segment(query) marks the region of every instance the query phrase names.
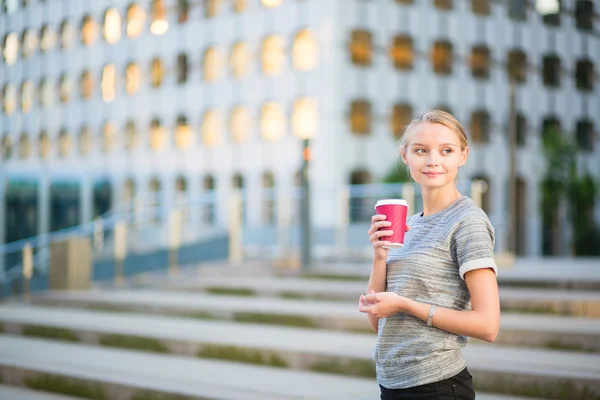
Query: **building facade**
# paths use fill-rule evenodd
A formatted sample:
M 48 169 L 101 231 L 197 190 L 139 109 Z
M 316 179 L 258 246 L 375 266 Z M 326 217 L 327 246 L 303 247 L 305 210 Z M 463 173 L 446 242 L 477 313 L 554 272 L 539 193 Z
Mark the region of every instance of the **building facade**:
M 544 165 L 542 138 L 553 128 L 574 140 L 581 173 L 600 180 L 598 129 L 600 125 L 600 92 L 598 88 L 600 48 L 598 1 L 562 0 L 556 10 L 552 1 L 480 0 L 91 0 L 1 0 L 0 27 L 1 50 L 0 81 L 2 109 L 0 127 L 0 242 L 8 242 L 90 221 L 131 198 L 154 193 L 167 209 L 181 199 L 212 193 L 223 200 L 236 188 L 245 190 L 247 225 L 275 224 L 277 209 L 265 192 L 289 193 L 299 184 L 303 139 L 311 139 L 310 173 L 313 224 L 324 227 L 335 224 L 338 202 L 334 193 L 350 184 L 379 183 L 397 164 L 396 142 L 414 114 L 433 107 L 449 110 L 468 128 L 471 152 L 469 162 L 460 172 L 462 180 L 481 179 L 488 185 L 483 204 L 497 230 L 499 251 L 507 249 L 507 193 L 511 149 L 508 136 L 512 114 L 516 128 L 515 160 L 517 194 L 517 252 L 528 255 L 569 252 L 562 237 L 548 249 L 540 208 Z M 228 210 L 216 203 L 216 212 L 200 222 L 207 225 L 225 223 Z M 510 82 L 515 85 L 516 114 L 510 113 Z M 600 206 L 595 207 L 595 218 L 600 221 Z

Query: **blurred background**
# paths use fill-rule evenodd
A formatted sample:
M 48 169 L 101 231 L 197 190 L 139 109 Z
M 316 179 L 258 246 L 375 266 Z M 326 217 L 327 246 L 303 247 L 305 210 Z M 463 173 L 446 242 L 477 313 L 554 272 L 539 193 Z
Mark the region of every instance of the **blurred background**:
M 421 210 L 420 193 L 398 158 L 397 142 L 412 117 L 432 107 L 452 112 L 467 128 L 471 155 L 459 174 L 459 188 L 487 212 L 495 228 L 497 261 L 515 273 L 513 283 L 597 291 L 600 278 L 600 152 L 598 128 L 600 124 L 600 18 L 598 1 L 580 0 L 0 0 L 0 297 L 12 300 L 46 295 L 48 289 L 122 288 L 141 283 L 159 285 L 198 268 L 217 274 L 240 276 L 297 272 L 364 276 L 372 253 L 366 233 L 376 200 L 396 196 L 408 199 L 412 213 Z M 569 278 L 560 274 L 564 265 L 576 273 Z M 600 300 L 584 309 L 597 310 Z

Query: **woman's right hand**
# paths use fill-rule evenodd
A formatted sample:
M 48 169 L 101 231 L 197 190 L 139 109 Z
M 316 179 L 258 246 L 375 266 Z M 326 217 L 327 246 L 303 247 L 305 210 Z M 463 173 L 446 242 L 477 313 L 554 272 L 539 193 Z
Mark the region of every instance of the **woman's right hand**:
M 393 235 L 393 230 L 378 230 L 381 228 L 391 227 L 392 223 L 386 220 L 386 215 L 378 214 L 371 217 L 371 227 L 368 232 L 370 241 L 374 249 L 374 258 L 377 260 L 386 260 L 389 250 L 382 246 L 389 246 L 392 242 L 379 240 L 383 237 L 387 237 Z

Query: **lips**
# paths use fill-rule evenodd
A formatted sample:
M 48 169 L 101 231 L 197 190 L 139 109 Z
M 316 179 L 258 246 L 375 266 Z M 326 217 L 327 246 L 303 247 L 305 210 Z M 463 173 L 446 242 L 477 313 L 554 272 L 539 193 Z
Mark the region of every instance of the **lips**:
M 428 172 L 424 172 L 423 174 L 431 178 L 434 178 L 442 175 L 442 173 Z

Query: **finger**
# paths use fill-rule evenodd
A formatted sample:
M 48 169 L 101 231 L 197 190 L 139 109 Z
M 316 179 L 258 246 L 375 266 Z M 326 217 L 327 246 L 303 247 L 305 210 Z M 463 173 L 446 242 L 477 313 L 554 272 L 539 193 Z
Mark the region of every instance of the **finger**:
M 411 229 L 409 225 L 406 225 L 405 230 L 408 231 Z
M 365 301 L 370 302 L 378 302 L 382 300 L 382 297 L 380 293 L 372 293 L 365 295 Z
M 378 241 L 374 243 L 375 248 L 376 247 L 382 247 L 387 246 L 388 248 L 384 248 L 384 250 L 389 250 L 389 246 L 391 245 L 391 242 L 389 241 Z
M 378 221 L 384 220 L 386 219 L 386 215 L 382 214 L 375 214 L 377 215 L 373 215 L 371 219 L 371 222 L 374 223 Z
M 395 233 L 394 232 L 393 230 L 382 230 L 384 231 L 379 231 L 375 232 L 375 234 L 377 237 L 378 238 L 389 236 L 391 236 Z

